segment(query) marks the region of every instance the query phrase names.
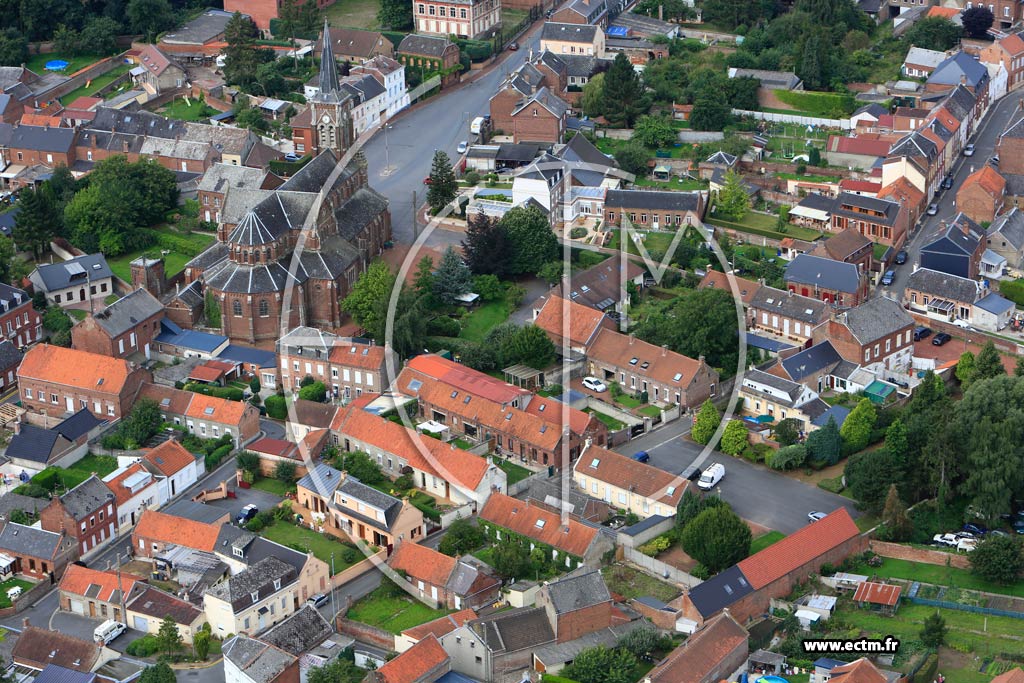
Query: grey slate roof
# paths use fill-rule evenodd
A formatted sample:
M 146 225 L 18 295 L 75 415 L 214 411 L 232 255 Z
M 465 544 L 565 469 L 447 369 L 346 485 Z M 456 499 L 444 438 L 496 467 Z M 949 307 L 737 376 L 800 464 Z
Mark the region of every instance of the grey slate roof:
M 958 213 L 945 228 L 940 228 L 932 240 L 922 247 L 922 251 L 938 251 L 943 253 L 962 254 L 972 254 L 978 247 L 982 236 L 984 232 L 978 224 L 962 213 Z M 967 226 L 968 232 L 964 233 L 963 226 Z
M 541 41 L 550 40 L 568 42 L 574 42 L 593 43 L 597 33 L 598 27 L 592 25 L 580 24 L 569 24 L 553 22 L 545 22 L 542 28 Z
M 514 115 L 535 103 L 542 106 L 558 118 L 562 118 L 569 109 L 569 105 L 563 100 L 552 92 L 546 87 L 542 87 L 529 97 L 519 102 L 513 110 L 511 115 Z
M 1015 303 L 1007 299 L 994 292 L 993 292 L 974 303 L 975 306 L 995 315 L 1000 315 L 1015 307 Z
M 469 628 L 478 634 L 492 653 L 515 652 L 553 641 L 555 637 L 544 608 L 518 608 L 468 622 Z
M 289 191 L 315 193 L 320 191 L 327 182 L 337 163 L 337 159 L 329 149 L 325 149 L 277 189 L 281 192 Z M 354 172 L 350 166 L 345 169 L 342 177 L 348 177 Z
M 44 290 L 48 292 L 64 289 L 75 283 L 84 283 L 89 279 L 95 281 L 114 276 L 102 254 L 89 254 L 63 262 L 39 265 L 30 277 L 35 284 L 38 279 L 37 286 L 41 286 Z M 80 275 L 72 279 L 76 273 Z
M 30 514 L 35 514 L 50 503 L 48 499 L 40 499 L 9 492 L 0 497 L 0 515 L 5 519 L 9 518 L 12 511 L 18 509 Z
M 795 382 L 818 373 L 831 371 L 843 360 L 829 341 L 824 341 L 787 358 L 782 361 L 783 368 Z
M 77 520 L 98 509 L 109 501 L 113 501 L 114 495 L 110 490 L 96 475 L 92 476 L 60 497 L 66 511 Z
M 142 322 L 153 316 L 163 312 L 163 304 L 144 289 L 136 289 L 92 316 L 95 321 L 111 338 L 116 337 L 133 329 Z
M 266 174 L 264 170 L 260 169 L 215 162 L 204 174 L 198 188 L 201 191 L 225 193 L 230 189 L 238 187 L 253 188 L 258 188 Z
M 877 103 L 870 103 L 859 108 L 854 112 L 853 117 L 862 114 L 867 114 L 876 118 L 876 119 L 880 116 L 888 113 L 888 110 Z M 916 49 L 912 47 L 911 52 Z
M 602 577 L 601 573 L 593 569 L 582 569 L 550 583 L 544 589 L 548 594 L 556 614 L 563 614 L 598 604 L 611 601 L 611 595 Z
M 754 591 L 738 565 L 734 565 L 691 589 L 688 595 L 690 600 L 704 618 L 708 618 Z
M 265 599 L 276 592 L 273 587 L 274 580 L 280 580 L 282 588 L 297 580 L 297 573 L 291 565 L 273 556 L 268 556 L 234 575 L 224 582 L 212 587 L 208 592 L 215 597 L 230 603 L 236 611 L 245 606 L 253 604 L 252 594 L 258 594 L 257 601 Z
M 319 645 L 335 631 L 314 606 L 305 605 L 284 621 L 276 625 L 261 635 L 260 639 L 266 643 L 276 647 L 294 656 L 298 656 Z
M 811 420 L 811 424 L 820 427 L 826 426 L 830 418 L 834 419 L 837 427 L 841 427 L 846 418 L 850 414 L 850 409 L 844 406 L 835 405 L 815 417 Z
M 386 197 L 371 187 L 362 187 L 335 211 L 338 222 L 338 235 L 344 240 L 354 240 L 368 223 L 388 208 L 388 201 Z
M 75 130 L 70 128 L 50 128 L 39 126 L 20 125 L 14 128 L 11 124 L 0 123 L 0 136 L 8 147 L 16 149 L 24 149 L 42 152 L 53 152 L 66 153 L 73 147 L 75 139 Z
M 0 531 L 0 550 L 20 555 L 24 555 L 39 558 L 52 558 L 57 554 L 61 541 L 62 535 L 29 526 L 8 522 Z
M 446 38 L 429 36 L 414 34 L 410 34 L 403 38 L 397 50 L 400 53 L 421 56 L 425 56 L 439 59 L 443 57 L 444 52 L 452 43 Z
M 836 199 L 817 193 L 810 193 L 802 199 L 797 205 L 798 206 L 826 212 L 831 212 L 836 202 Z
M 186 44 L 201 45 L 212 40 L 224 32 L 226 26 L 233 13 L 222 10 L 211 9 L 174 31 L 164 34 L 161 41 L 172 44 Z
M 949 57 L 938 65 L 927 80 L 927 84 L 954 85 L 961 84 L 961 79 L 966 77 L 966 86 L 975 87 L 989 79 L 988 72 L 985 66 L 978 60 L 964 52 L 959 52 Z
M 576 133 L 564 147 L 558 152 L 557 156 L 568 162 L 574 162 L 611 167 L 619 166 L 616 161 L 602 152 L 582 133 Z
M 891 146 L 889 154 L 889 158 L 902 156 L 917 157 L 922 157 L 931 160 L 935 158 L 938 152 L 937 147 L 935 142 L 925 137 L 921 131 L 916 131 L 905 136 Z
M 755 391 L 757 390 L 747 386 L 746 382 L 752 382 L 764 385 L 783 392 L 788 396 L 790 404 L 794 404 L 799 397 L 803 390 L 802 385 L 794 382 L 760 370 L 755 369 L 747 372 L 744 377 L 744 387 Z
M 841 319 L 851 331 L 855 338 L 863 344 L 868 344 L 910 326 L 914 326 L 914 320 L 899 303 L 886 297 L 879 296 L 870 299 L 858 306 L 850 309 L 844 313 Z
M 257 535 L 245 529 L 229 524 L 223 524 L 220 529 L 216 543 L 215 552 L 228 556 L 235 561 L 240 560 L 251 568 L 268 558 L 279 560 L 292 567 L 296 574 L 300 573 L 308 559 L 306 554 L 279 544 Z M 236 547 L 241 548 L 243 552 L 242 558 L 235 555 L 232 549 Z
M 761 286 L 751 299 L 749 307 L 774 313 L 810 324 L 816 324 L 822 322 L 827 314 L 828 303 L 819 300 L 766 286 Z
M 503 143 L 497 147 L 493 156 L 496 160 L 517 162 L 520 163 L 528 163 L 537 156 L 540 149 L 540 145 L 533 143 Z
M 180 137 L 187 140 L 188 129 L 184 121 L 170 119 L 154 113 L 146 111 L 119 110 L 106 107 L 101 107 L 96 110 L 96 117 L 85 127 L 92 131 L 100 131 L 113 132 L 124 135 L 140 136 L 173 139 Z
M 349 499 L 356 501 L 361 501 L 371 506 L 384 511 L 386 530 L 391 529 L 402 507 L 402 501 L 394 497 L 384 493 L 362 483 L 356 478 L 348 475 L 338 489 Z M 344 512 L 355 517 L 360 517 L 359 513 L 355 512 L 355 508 L 343 507 Z M 380 527 L 380 521 L 366 517 L 366 521 L 376 527 Z
M 900 208 L 900 204 L 888 200 L 850 193 L 842 192 L 831 209 L 832 214 L 850 217 L 859 220 L 868 220 L 878 223 L 891 226 L 895 224 Z M 867 215 L 865 213 L 843 208 L 844 206 L 856 207 L 884 214 L 879 216 L 873 214 Z
M 97 674 L 90 672 L 78 671 L 60 666 L 55 664 L 48 664 L 42 670 L 34 679 L 34 683 L 92 683 L 96 680 Z
M 254 683 L 271 683 L 287 668 L 296 661 L 296 657 L 287 653 L 280 649 L 244 635 L 239 635 L 228 641 L 223 647 L 222 651 L 225 658 L 230 661 L 246 675 Z
M 162 513 L 207 524 L 212 524 L 223 517 L 227 513 L 224 509 L 205 504 L 183 499 L 174 502 L 161 510 Z
M 24 353 L 19 349 L 10 341 L 5 340 L 0 343 L 0 371 L 20 365 Z
M 994 240 L 1000 237 L 1016 250 L 1024 249 L 1024 214 L 1015 206 L 1007 212 L 997 217 L 988 229 L 988 239 L 994 244 Z
M 786 282 L 820 286 L 827 289 L 850 293 L 858 291 L 860 278 L 857 267 L 853 264 L 836 262 L 830 259 L 800 253 L 795 259 L 788 264 L 785 270 L 785 278 Z
M 664 211 L 698 211 L 701 201 L 699 192 L 683 192 L 659 190 L 625 190 L 609 189 L 606 194 L 605 205 L 609 208 L 627 208 L 646 209 Z
M 6 451 L 6 457 L 46 464 L 52 455 L 60 434 L 54 430 L 44 428 L 29 424 L 25 424 L 20 427 L 19 433 L 12 436 Z

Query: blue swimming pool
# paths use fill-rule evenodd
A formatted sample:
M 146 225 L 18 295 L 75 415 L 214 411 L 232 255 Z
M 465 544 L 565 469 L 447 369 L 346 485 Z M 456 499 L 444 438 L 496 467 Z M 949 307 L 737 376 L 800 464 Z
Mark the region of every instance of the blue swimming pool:
M 787 680 L 781 677 L 772 675 L 764 676 L 757 679 L 756 683 L 789 683 Z
M 49 60 L 45 65 L 45 69 L 51 71 L 62 71 L 69 66 L 69 62 L 64 60 Z

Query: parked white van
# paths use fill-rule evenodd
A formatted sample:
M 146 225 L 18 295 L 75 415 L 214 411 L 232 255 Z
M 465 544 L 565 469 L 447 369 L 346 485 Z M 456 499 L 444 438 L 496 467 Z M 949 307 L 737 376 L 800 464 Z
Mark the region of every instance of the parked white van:
M 94 629 L 94 638 L 97 643 L 101 643 L 105 645 L 111 642 L 124 633 L 127 627 L 124 623 L 112 620 L 107 620 Z
M 715 463 L 707 468 L 703 473 L 697 483 L 698 487 L 704 490 L 711 490 L 725 477 L 725 466 L 719 463 Z
M 470 128 L 470 132 L 475 135 L 479 135 L 481 133 L 481 129 L 484 124 L 485 119 L 482 115 L 473 119 Z

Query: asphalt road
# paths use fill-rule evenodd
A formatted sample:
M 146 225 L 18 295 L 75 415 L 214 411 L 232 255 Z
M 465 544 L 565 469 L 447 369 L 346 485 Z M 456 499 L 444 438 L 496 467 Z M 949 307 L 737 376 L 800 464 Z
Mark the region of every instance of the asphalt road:
M 976 145 L 975 154 L 970 157 L 961 156 L 954 162 L 955 176 L 953 187 L 944 191 L 932 200 L 938 205 L 938 213 L 933 216 L 925 215 L 905 248 L 908 253 L 907 263 L 901 267 L 894 267 L 896 274 L 893 284 L 886 288 L 879 285 L 880 290 L 888 289 L 897 299 L 902 299 L 902 294 L 914 264 L 920 262 L 920 248 L 932 240 L 938 230 L 942 220 L 950 221 L 957 213 L 955 202 L 956 192 L 966 177 L 983 166 L 995 154 L 995 146 L 1002 132 L 1024 97 L 1024 91 L 1016 91 L 1009 94 L 992 106 L 970 142 Z
M 702 469 L 716 462 L 725 464 L 726 476 L 713 493 L 727 501 L 738 515 L 757 524 L 789 535 L 807 524 L 807 514 L 812 511 L 830 512 L 845 506 L 855 518 L 860 514 L 850 500 L 774 472 L 767 468 L 716 451 L 701 464 Z M 620 453 L 631 455 L 639 450 L 646 450 L 650 456 L 649 464 L 674 474 L 680 473 L 696 460 L 703 448 L 685 437 L 691 426 L 690 417 L 686 417 L 616 449 Z

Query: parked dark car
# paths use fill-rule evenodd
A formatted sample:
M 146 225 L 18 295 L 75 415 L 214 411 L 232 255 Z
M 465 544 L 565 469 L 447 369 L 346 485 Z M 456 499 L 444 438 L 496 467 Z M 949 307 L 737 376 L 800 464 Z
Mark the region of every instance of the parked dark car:
M 514 41 L 508 44 L 508 49 L 511 51 L 517 51 L 519 48 L 519 44 Z
M 944 189 L 950 189 L 953 187 L 954 179 L 951 175 L 944 178 L 942 185 Z
M 891 270 L 887 270 L 884 274 L 881 280 L 881 285 L 887 286 L 892 285 L 895 277 L 895 272 Z
M 681 476 L 685 479 L 689 481 L 695 481 L 701 477 L 702 471 L 698 466 L 692 465 L 683 470 Z
M 977 536 L 982 536 L 988 533 L 987 528 L 973 523 L 969 523 L 962 526 L 962 531 L 967 532 L 973 534 Z
M 915 329 L 914 334 L 914 340 L 917 341 L 923 340 L 931 335 L 932 331 L 929 327 L 921 326 Z
M 936 346 L 941 346 L 948 342 L 952 339 L 952 336 L 946 333 L 937 333 L 933 339 L 932 344 Z
M 906 263 L 908 259 L 908 253 L 904 250 L 900 250 L 897 254 L 895 258 L 895 263 L 898 265 L 902 265 Z
M 638 451 L 632 456 L 634 460 L 644 463 L 648 462 L 650 458 L 648 451 Z
M 259 511 L 256 505 L 250 504 L 249 503 L 240 510 L 236 519 L 237 524 L 243 525 L 254 518 Z

